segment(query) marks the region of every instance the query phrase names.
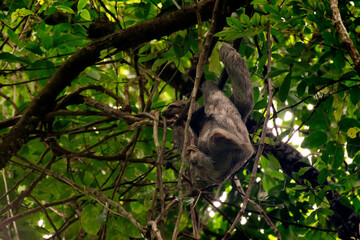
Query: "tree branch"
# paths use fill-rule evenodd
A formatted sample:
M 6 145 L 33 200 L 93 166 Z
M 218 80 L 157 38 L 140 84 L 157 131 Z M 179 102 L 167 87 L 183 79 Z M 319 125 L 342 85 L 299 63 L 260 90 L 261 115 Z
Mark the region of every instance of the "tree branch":
M 360 55 L 356 48 L 347 31 L 342 21 L 340 12 L 338 6 L 338 0 L 330 0 L 330 6 L 332 14 L 332 20 L 339 34 L 340 38 L 349 54 L 355 66 L 355 70 L 356 70 L 359 76 L 360 76 Z

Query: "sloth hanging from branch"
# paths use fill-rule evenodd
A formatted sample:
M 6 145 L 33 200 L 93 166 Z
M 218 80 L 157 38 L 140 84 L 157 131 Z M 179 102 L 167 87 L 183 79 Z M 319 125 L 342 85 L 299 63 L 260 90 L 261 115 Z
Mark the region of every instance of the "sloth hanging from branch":
M 238 52 L 228 44 L 224 44 L 219 51 L 221 59 L 232 82 L 233 96 L 234 103 L 225 95 L 219 86 L 225 85 L 219 82 L 218 84 L 211 81 L 206 81 L 202 84 L 203 100 L 204 106 L 197 105 L 193 113 L 190 125 L 190 141 L 185 144 L 189 157 L 190 164 L 195 168 L 198 175 L 201 179 L 210 182 L 219 184 L 223 182 L 240 169 L 251 156 L 254 152 L 245 123 L 253 107 L 253 90 L 249 72 L 244 61 L 240 56 Z M 186 101 L 176 101 L 169 104 L 162 114 L 168 119 L 177 120 L 182 112 L 186 105 Z M 185 121 L 177 121 L 173 126 L 174 141 L 180 153 L 183 148 Z

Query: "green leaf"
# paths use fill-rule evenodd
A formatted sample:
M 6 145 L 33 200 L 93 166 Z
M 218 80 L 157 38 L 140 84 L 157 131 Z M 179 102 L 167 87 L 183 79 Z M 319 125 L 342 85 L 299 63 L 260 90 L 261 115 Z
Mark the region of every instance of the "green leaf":
M 266 0 L 253 0 L 251 3 L 252 5 L 259 4 L 263 5 L 268 3 L 268 1 Z
M 334 62 L 333 63 L 334 69 L 332 69 L 333 71 L 336 70 L 334 73 L 340 74 L 341 72 L 342 74 L 343 68 L 345 66 L 346 62 L 345 63 L 345 58 L 342 53 L 341 53 L 338 51 L 336 51 L 335 57 L 333 59 Z
M 318 176 L 318 182 L 320 185 L 324 184 L 327 178 L 328 174 L 328 172 L 326 168 L 325 168 L 321 170 Z
M 139 63 L 146 62 L 148 61 L 156 58 L 156 55 L 148 55 L 144 57 L 140 57 L 138 60 Z
M 82 212 L 81 217 L 81 223 L 85 231 L 86 232 L 91 235 L 96 235 L 99 230 L 100 230 L 101 226 L 98 222 L 97 219 L 97 217 L 101 214 L 101 210 L 97 207 L 91 204 L 90 204 L 86 206 L 85 206 Z
M 39 37 L 43 47 L 47 50 L 50 50 L 53 46 L 53 41 L 54 37 L 52 36 L 51 35 L 49 31 L 50 30 L 48 26 L 44 23 L 46 22 L 41 22 L 39 32 Z
M 80 233 L 81 229 L 81 225 L 80 221 L 76 221 L 72 224 L 70 224 L 70 226 L 65 229 L 64 234 L 64 238 L 67 239 L 71 239 L 75 236 L 78 236 Z
M 287 70 L 272 70 L 265 76 L 268 78 L 273 78 L 284 73 L 290 72 Z
M 247 14 L 242 14 L 240 17 L 240 22 L 248 26 L 248 27 L 252 27 L 252 24 L 251 24 L 249 16 L 245 15 Z
M 316 210 L 323 215 L 327 216 L 328 217 L 333 215 L 334 213 L 331 209 L 325 208 L 320 208 Z
M 54 64 L 54 63 L 49 60 L 40 60 L 36 61 L 29 66 L 29 69 L 39 69 L 36 71 L 31 71 L 27 74 L 29 74 L 29 77 L 33 78 L 37 77 L 42 78 L 50 77 L 56 70 Z M 42 81 L 37 82 L 41 85 L 45 84 L 46 82 L 46 80 Z
M 138 214 L 140 214 L 146 211 L 146 210 L 143 204 L 142 204 L 138 201 L 134 201 L 136 202 L 131 202 L 130 204 L 132 211 Z
M 32 63 L 29 60 L 23 57 L 18 57 L 10 53 L 4 52 L 2 53 L 0 53 L 0 60 L 3 60 L 9 62 L 13 62 L 29 64 Z
M 210 63 L 209 64 L 209 71 L 216 72 L 214 73 L 219 73 L 220 69 L 219 67 L 220 65 L 220 61 L 218 51 L 214 48 L 211 55 L 209 59 Z
M 351 127 L 353 128 L 349 128 L 347 132 L 348 137 L 351 138 L 356 138 L 357 134 L 358 134 L 359 131 L 360 133 L 360 128 L 356 127 Z
M 299 96 L 300 97 L 304 95 L 307 85 L 306 81 L 301 81 L 297 88 L 297 93 Z
M 251 22 L 252 20 L 252 25 L 255 26 L 259 25 L 261 20 L 261 17 L 259 13 L 255 12 L 253 16 Z
M 277 169 L 280 169 L 281 167 L 281 166 L 277 158 L 275 158 L 271 153 L 270 155 L 269 153 L 268 158 L 272 165 L 275 165 L 273 166 Z
M 129 237 L 136 238 L 140 238 L 141 236 L 140 232 L 139 231 L 128 219 L 124 218 L 120 218 L 119 221 L 121 228 L 120 229 L 122 233 L 128 235 Z
M 310 225 L 314 223 L 315 222 L 316 212 L 314 211 L 315 212 L 311 212 L 310 215 L 307 216 L 307 218 L 305 218 L 304 224 Z
M 308 137 L 307 136 L 301 145 L 302 148 L 310 148 L 308 149 L 318 148 L 325 144 L 327 141 L 327 135 L 325 132 L 321 131 L 317 131 L 310 133 L 310 134 Z
M 359 103 L 360 101 L 360 87 L 358 87 L 350 89 L 350 98 L 351 102 L 355 105 Z
M 88 0 L 79 0 L 77 6 L 78 11 L 82 10 L 86 5 L 86 2 L 87 4 Z
M 22 9 L 17 9 L 16 11 L 11 14 L 12 18 L 25 17 L 33 14 L 34 13 L 30 10 L 25 8 L 20 8 Z
M 254 108 L 254 110 L 262 109 L 266 107 L 267 105 L 267 100 L 268 99 L 264 98 L 263 99 L 255 103 Z
M 281 86 L 280 85 L 279 93 L 279 97 L 280 101 L 285 102 L 288 96 L 290 88 L 291 82 L 291 72 L 289 72 L 286 77 L 285 77 L 283 82 Z
M 43 52 L 40 47 L 39 47 L 37 42 L 33 41 L 34 42 L 31 42 L 25 46 L 25 50 L 26 49 L 38 55 L 42 55 L 43 53 Z
M 277 9 L 276 8 L 276 7 L 266 4 L 265 6 L 264 4 L 264 8 L 267 12 L 272 13 L 276 15 L 279 15 L 279 13 Z
M 70 7 L 63 5 L 59 5 L 55 7 L 57 8 L 57 9 L 62 12 L 73 14 L 75 14 L 75 13 Z
M 301 168 L 298 172 L 299 176 L 301 176 L 305 174 L 310 168 L 311 170 L 311 167 L 305 167 Z
M 20 43 L 18 36 L 17 36 L 13 30 L 9 29 L 7 31 L 8 36 L 11 41 L 17 45 L 21 44 Z
M 360 128 L 360 121 L 356 120 L 358 119 L 350 118 L 342 118 L 339 123 L 339 127 L 341 131 L 346 132 L 347 132 L 349 128 L 353 127 L 357 127 Z
M 278 171 L 270 171 L 268 172 L 269 176 L 270 176 L 276 179 L 280 180 L 284 180 L 284 173 L 282 173 Z
M 353 78 L 357 76 L 357 72 L 355 71 L 352 71 L 348 72 L 344 74 L 340 77 L 340 80 L 348 80 Z
M 341 118 L 343 114 L 343 107 L 344 107 L 342 99 L 335 99 L 337 100 L 333 102 L 333 106 L 334 112 L 333 110 L 333 115 L 336 121 L 336 122 L 340 122 L 339 121 Z
M 294 190 L 303 191 L 307 189 L 308 189 L 308 187 L 303 185 L 294 185 L 296 186 L 291 188 Z
M 41 40 L 42 44 L 45 49 L 50 50 L 53 46 L 53 42 L 54 38 L 49 35 L 46 35 L 46 34 L 42 36 Z
M 92 20 L 91 19 L 91 17 L 89 11 L 87 9 L 83 9 L 82 11 L 81 9 L 80 15 L 82 18 L 88 21 Z
M 116 219 L 111 218 L 109 221 L 107 229 L 108 229 L 107 231 L 108 233 L 106 237 L 106 240 L 129 240 L 129 234 L 128 236 L 126 229 L 125 231 L 123 230 L 124 226 L 122 220 Z M 126 225 L 125 226 L 126 228 Z
M 266 175 L 263 176 L 262 181 L 262 185 L 265 191 L 268 192 L 277 184 L 274 178 L 266 174 Z
M 340 145 L 336 145 L 335 153 L 334 156 L 334 160 L 332 166 L 333 169 L 336 169 L 341 166 L 341 165 L 344 161 L 344 150 L 342 146 Z
M 227 23 L 230 27 L 235 29 L 243 31 L 242 30 L 244 29 L 242 25 L 242 24 L 238 18 L 231 17 L 227 17 L 229 18 L 226 18 Z

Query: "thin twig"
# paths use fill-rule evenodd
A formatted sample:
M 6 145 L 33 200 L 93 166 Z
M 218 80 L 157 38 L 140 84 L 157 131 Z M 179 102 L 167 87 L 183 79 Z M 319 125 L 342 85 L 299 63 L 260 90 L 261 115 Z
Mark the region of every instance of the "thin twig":
M 55 234 L 58 240 L 62 240 L 62 239 L 58 231 L 58 230 L 55 225 L 48 213 L 46 209 L 43 205 L 44 204 L 41 204 L 39 200 L 32 195 L 30 193 L 30 197 L 33 198 L 33 199 L 43 211 L 43 212 L 48 220 L 50 224 L 55 232 Z
M 251 204 L 264 218 L 267 223 L 270 227 L 274 231 L 277 236 L 278 239 L 281 240 L 281 236 L 279 231 L 273 223 L 269 217 L 266 213 L 261 207 L 261 206 L 254 201 L 250 199 L 248 200 L 250 205 Z M 238 190 L 242 195 L 242 196 L 244 200 L 245 193 L 240 183 L 240 181 L 235 175 L 234 182 Z
M 201 191 L 198 196 L 196 201 L 190 203 L 190 211 L 192 222 L 193 230 L 193 234 L 195 239 L 199 239 L 200 235 L 199 236 L 200 232 L 199 230 L 200 226 L 199 218 L 197 218 L 196 210 L 195 208 L 198 201 L 201 195 Z
M 6 176 L 5 169 L 2 169 L 3 180 L 4 182 L 5 192 L 8 193 L 8 188 Z M 17 227 L 16 221 L 13 221 L 13 225 L 15 234 L 17 239 L 21 239 L 19 237 L 19 233 Z M 7 204 L 10 205 L 10 203 L 11 203 L 9 194 L 6 194 L 6 196 Z M 15 216 L 14 215 L 12 209 L 9 209 L 9 215 L 11 218 Z
M 158 159 L 157 164 L 158 164 L 157 168 L 159 168 L 159 182 L 160 200 L 161 217 L 160 222 L 162 225 L 160 226 L 163 233 L 165 230 L 164 222 L 165 212 L 165 197 L 163 181 L 162 177 L 162 173 L 163 157 L 165 150 L 166 137 L 167 131 L 166 132 L 167 126 L 167 122 L 165 118 L 163 117 L 162 116 L 163 124 L 163 133 L 162 144 L 160 149 L 158 153 Z
M 26 190 L 22 191 L 17 197 L 17 198 L 13 200 L 10 204 L 6 205 L 3 209 L 0 210 L 0 215 L 4 214 L 4 213 L 10 209 L 12 209 L 17 208 L 19 203 L 26 197 L 29 196 L 39 182 L 46 176 L 45 174 L 41 172 L 41 174 L 34 180 L 31 183 Z M 45 169 L 50 167 L 55 161 L 55 157 L 53 156 L 50 161 L 46 164 Z
M 151 225 L 153 230 L 157 236 L 159 234 L 158 240 L 163 238 L 160 236 L 164 236 L 164 226 L 163 222 L 165 214 L 165 205 L 164 201 L 165 197 L 163 185 L 162 174 L 162 165 L 163 155 L 166 139 L 166 119 L 164 122 L 163 131 L 163 139 L 162 144 L 160 147 L 158 136 L 159 114 L 158 110 L 155 114 L 153 130 L 153 135 L 154 141 L 158 154 L 158 158 L 156 162 L 156 186 L 152 201 L 148 213 L 148 218 L 147 216 L 148 225 Z M 155 203 L 158 198 L 157 196 L 160 191 L 160 197 L 159 195 L 161 212 L 160 217 L 157 222 L 151 221 L 151 214 L 154 207 Z M 160 230 L 156 227 L 158 222 L 160 226 Z
M 161 233 L 157 227 L 157 222 L 155 221 L 150 221 L 149 223 L 158 240 L 162 240 L 163 239 L 161 235 Z
M 38 207 L 25 212 L 20 213 L 10 218 L 8 218 L 0 222 L 0 228 L 5 226 L 11 223 L 12 222 L 30 215 L 42 210 L 42 208 Z M 73 196 L 69 198 L 53 202 L 44 204 L 43 206 L 46 208 L 48 207 L 60 205 L 64 205 L 66 203 L 72 202 L 84 196 L 84 194 L 80 194 L 80 195 Z
M 6 99 L 13 107 L 18 114 L 20 111 L 20 110 L 13 100 L 9 97 L 5 95 L 1 90 L 0 93 L 0 97 L 2 97 Z

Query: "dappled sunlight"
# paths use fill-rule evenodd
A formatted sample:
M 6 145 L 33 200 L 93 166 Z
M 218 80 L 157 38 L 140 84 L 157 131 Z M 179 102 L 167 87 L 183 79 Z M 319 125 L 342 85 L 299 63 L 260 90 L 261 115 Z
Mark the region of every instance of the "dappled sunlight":
M 245 225 L 247 223 L 248 219 L 246 217 L 242 216 L 240 222 L 241 225 Z

